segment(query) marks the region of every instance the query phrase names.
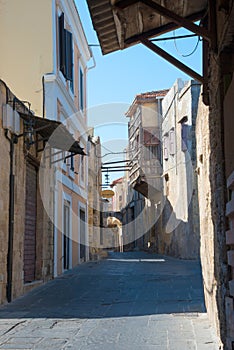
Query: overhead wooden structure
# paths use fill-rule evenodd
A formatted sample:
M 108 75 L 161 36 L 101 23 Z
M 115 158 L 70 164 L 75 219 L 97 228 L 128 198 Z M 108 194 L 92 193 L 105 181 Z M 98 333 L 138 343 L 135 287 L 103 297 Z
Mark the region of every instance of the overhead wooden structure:
M 96 30 L 103 54 L 108 54 L 128 47 L 135 44 L 141 43 L 195 79 L 202 83 L 206 83 L 206 71 L 201 75 L 172 56 L 149 40 L 172 30 L 183 27 L 203 38 L 210 47 L 215 50 L 216 46 L 216 35 L 215 31 L 216 27 L 215 14 L 216 4 L 216 0 L 197 0 L 195 1 L 187 0 L 88 0 L 87 1 L 94 28 Z M 193 22 L 201 20 L 199 26 Z

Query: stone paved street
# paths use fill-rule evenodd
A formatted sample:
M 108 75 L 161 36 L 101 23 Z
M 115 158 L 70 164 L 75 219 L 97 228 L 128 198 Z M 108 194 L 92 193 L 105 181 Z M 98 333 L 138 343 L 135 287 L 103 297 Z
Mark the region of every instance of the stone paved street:
M 108 259 L 97 262 L 89 262 L 81 265 L 21 298 L 6 306 L 0 308 L 0 349 L 52 349 L 117 350 L 169 350 L 217 350 L 218 348 L 204 308 L 202 286 L 199 265 L 193 261 L 185 261 L 144 253 L 136 252 L 134 253 L 111 253 Z

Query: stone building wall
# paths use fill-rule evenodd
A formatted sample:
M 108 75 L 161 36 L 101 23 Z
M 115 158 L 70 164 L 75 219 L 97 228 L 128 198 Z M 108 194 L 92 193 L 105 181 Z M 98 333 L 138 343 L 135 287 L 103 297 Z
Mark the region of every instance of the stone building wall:
M 221 72 L 222 65 L 219 57 L 215 53 L 211 51 L 209 57 L 209 65 L 212 70 L 209 82 L 209 108 L 204 106 L 200 98 L 196 132 L 197 140 L 198 174 L 199 201 L 201 240 L 201 246 L 200 251 L 203 277 L 204 289 L 207 311 L 210 318 L 215 326 L 221 342 L 225 344 L 225 349 L 232 349 L 232 345 L 226 343 L 226 332 L 227 326 L 225 312 L 225 296 L 227 292 L 227 281 L 228 277 L 227 260 L 227 249 L 225 239 L 225 234 L 227 222 L 225 215 L 225 210 L 227 198 L 225 171 L 224 136 L 224 128 L 223 121 L 224 115 L 223 104 L 224 100 L 223 79 Z
M 94 137 L 94 130 L 90 128 L 89 133 L 89 154 L 88 177 L 88 220 L 89 242 L 89 253 L 91 259 L 95 259 L 99 258 L 102 254 L 102 247 L 103 243 L 100 236 L 101 234 L 101 197 L 100 195 L 101 191 L 101 187 L 100 185 L 102 181 L 101 178 L 102 177 L 101 170 L 101 149 L 100 138 Z
M 6 92 L 4 84 L 0 84 L 0 140 L 1 144 L 0 151 L 0 157 L 2 166 L 0 168 L 1 175 L 0 178 L 0 243 L 1 241 L 0 250 L 0 303 L 6 302 L 6 295 L 7 273 L 7 267 L 6 260 L 7 262 L 8 240 L 8 236 L 9 202 L 9 167 L 10 169 L 9 160 L 9 152 L 10 148 L 9 143 L 5 137 L 4 133 L 4 129 L 2 127 L 2 104 L 6 102 Z
M 208 90 L 204 84 L 204 93 L 205 101 L 209 103 L 209 108 L 200 103 L 196 133 L 197 137 L 198 174 L 201 240 L 201 258 L 205 296 L 208 315 L 216 327 L 217 333 L 220 338 L 221 348 L 232 350 L 234 345 L 234 312 L 232 283 L 234 262 L 232 260 L 234 241 L 231 236 L 232 228 L 232 211 L 230 207 L 232 202 L 232 181 L 230 177 L 233 171 L 233 135 L 234 131 L 233 116 L 233 84 L 232 79 L 234 68 L 233 40 L 234 32 L 234 8 L 232 2 L 219 0 L 216 4 L 213 21 L 216 37 L 205 53 L 205 64 L 207 68 L 207 82 Z M 225 217 L 226 213 L 229 220 Z
M 228 198 L 228 202 L 226 206 L 226 214 L 228 218 L 228 222 L 226 234 L 226 242 L 228 251 L 227 254 L 228 271 L 227 280 L 228 278 L 227 287 L 227 291 L 225 301 L 225 309 L 227 325 L 227 345 L 232 348 L 234 341 L 234 156 L 233 158 L 234 150 L 233 135 L 234 131 L 233 114 L 234 79 L 232 75 L 228 77 L 229 83 L 230 85 L 226 88 L 227 91 L 224 100 L 224 116 L 225 148 L 225 168 L 227 183 Z
M 13 172 L 15 180 L 14 189 L 14 222 L 13 245 L 12 287 L 12 300 L 38 285 L 52 278 L 53 272 L 53 226 L 50 221 L 45 212 L 40 197 L 39 184 L 37 184 L 36 241 L 35 282 L 24 284 L 24 274 L 25 220 L 26 184 L 26 165 L 29 160 L 39 166 L 39 160 L 36 156 L 35 148 L 33 145 L 28 152 L 24 145 L 23 137 L 20 137 L 14 145 L 13 168 Z M 10 161 L 10 143 L 6 138 L 2 123 L 2 105 L 7 102 L 7 98 L 12 101 L 14 96 L 4 83 L 0 80 L 0 157 L 1 161 L 0 192 L 0 239 L 1 243 L 0 250 L 0 303 L 7 303 L 7 282 L 8 278 L 7 265 L 9 234 L 9 189 Z M 23 131 L 23 120 L 20 121 L 21 129 L 21 134 Z
M 178 79 L 165 97 L 162 104 L 163 113 L 162 117 L 163 161 L 164 187 L 164 194 L 161 231 L 158 235 L 158 248 L 160 253 L 167 254 L 177 257 L 189 259 L 199 259 L 199 224 L 198 201 L 196 173 L 196 157 L 195 126 L 200 88 L 200 84 L 195 81 L 184 82 L 180 79 Z M 183 129 L 184 131 L 184 139 L 182 139 Z
M 216 268 L 217 262 L 217 240 L 215 236 L 215 227 L 213 219 L 212 203 L 216 191 L 213 184 L 211 182 L 212 175 L 216 173 L 218 165 L 216 161 L 211 164 L 211 142 L 210 138 L 211 128 L 210 123 L 209 108 L 204 105 L 201 97 L 200 99 L 196 129 L 197 141 L 197 148 L 198 164 L 197 169 L 198 177 L 200 224 L 201 237 L 200 242 L 200 252 L 202 268 L 204 291 L 207 310 L 209 316 L 216 328 L 219 335 L 220 335 L 219 324 L 219 315 L 217 302 L 218 298 L 218 293 L 219 277 L 217 274 L 218 270 Z

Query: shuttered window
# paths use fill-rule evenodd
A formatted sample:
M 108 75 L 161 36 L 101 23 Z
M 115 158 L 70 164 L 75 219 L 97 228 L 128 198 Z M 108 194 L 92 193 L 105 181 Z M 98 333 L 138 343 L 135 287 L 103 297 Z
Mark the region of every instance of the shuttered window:
M 169 148 L 168 150 L 169 143 L 168 136 L 165 136 L 163 142 L 163 152 L 164 160 L 168 160 L 169 156 Z
M 170 154 L 173 155 L 175 154 L 175 130 L 173 129 L 171 129 L 169 133 L 169 144 Z
M 185 152 L 187 150 L 188 146 L 188 125 L 184 123 L 181 123 L 181 150 Z
M 67 80 L 73 81 L 73 48 L 72 33 L 66 30 L 65 29 L 66 37 L 66 76 Z
M 79 82 L 79 95 L 80 99 L 79 97 L 80 108 L 83 112 L 84 108 L 84 78 L 82 69 L 80 67 Z
M 71 171 L 75 172 L 74 171 L 74 156 L 73 154 L 70 158 L 71 164 L 70 162 L 70 167 Z
M 63 12 L 59 18 L 59 64 L 60 70 L 63 74 L 66 79 L 72 82 L 73 82 L 73 44 L 72 33 L 65 29 L 64 26 L 64 15 Z M 72 84 L 71 87 L 73 86 Z
M 66 42 L 64 24 L 64 15 L 63 12 L 59 18 L 59 61 L 60 71 L 62 72 L 65 77 L 66 74 L 66 51 L 65 44 Z

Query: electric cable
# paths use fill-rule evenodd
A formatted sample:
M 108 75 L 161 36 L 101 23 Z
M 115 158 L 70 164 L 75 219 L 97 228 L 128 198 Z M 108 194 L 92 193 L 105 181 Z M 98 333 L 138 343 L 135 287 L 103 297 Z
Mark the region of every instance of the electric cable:
M 200 40 L 201 42 L 200 36 L 198 36 L 198 39 L 196 44 L 193 50 L 188 54 L 182 54 L 178 48 L 176 42 L 175 31 L 173 31 L 174 41 L 174 45 L 178 54 L 183 57 L 188 57 L 194 54 L 196 51 L 198 47 Z

